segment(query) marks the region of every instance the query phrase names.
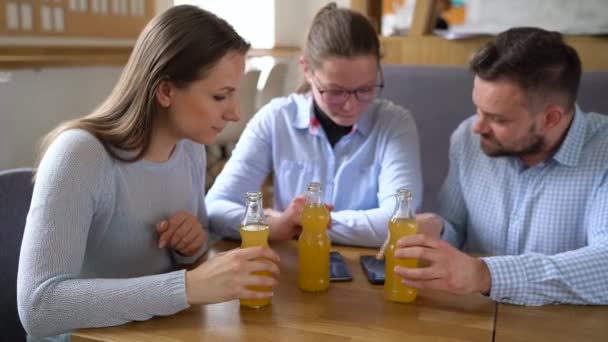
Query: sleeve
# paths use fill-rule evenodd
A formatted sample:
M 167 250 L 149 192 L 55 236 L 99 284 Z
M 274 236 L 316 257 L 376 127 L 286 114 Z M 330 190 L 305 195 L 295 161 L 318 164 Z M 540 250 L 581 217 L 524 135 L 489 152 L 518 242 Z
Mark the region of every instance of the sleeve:
M 440 190 L 438 201 L 438 213 L 443 219 L 444 223 L 442 235 L 442 239 L 445 240 L 455 247 L 461 249 L 466 241 L 466 229 L 468 217 L 460 181 L 460 161 L 462 158 L 462 142 L 460 141 L 465 127 L 461 125 L 453 134 L 450 140 L 449 157 L 449 165 L 448 174 Z
M 208 210 L 210 228 L 212 232 L 221 236 L 239 239 L 239 225 L 245 211 L 245 192 L 259 191 L 266 176 L 270 173 L 272 165 L 272 136 L 273 132 L 272 119 L 275 110 L 271 102 L 254 115 L 247 125 L 233 151 L 231 156 L 211 188 L 205 202 Z
M 379 204 L 378 208 L 363 210 L 344 210 L 331 213 L 332 221 L 332 227 L 329 231 L 332 241 L 343 244 L 370 246 L 381 246 L 387 236 L 388 228 L 388 222 L 395 206 L 394 195 L 396 190 L 403 187 L 411 190 L 414 196 L 412 205 L 416 209 L 421 207 L 423 189 L 421 172 L 420 151 L 418 134 L 415 122 L 411 114 L 402 108 L 394 105 L 383 109 L 392 111 L 394 120 L 389 121 L 378 128 L 388 131 L 384 140 L 380 139 L 377 148 L 380 152 L 380 171 L 377 179 L 378 187 L 377 199 Z
M 28 214 L 20 255 L 17 284 L 18 309 L 21 320 L 27 333 L 34 337 L 55 335 L 79 328 L 119 325 L 135 320 L 146 320 L 156 315 L 170 315 L 188 307 L 185 295 L 185 271 L 180 271 L 136 278 L 110 279 L 80 278 L 91 224 L 100 202 L 100 193 L 108 188 L 109 178 L 110 157 L 99 142 L 88 133 L 69 131 L 58 137 L 45 154 L 38 170 L 30 210 Z
M 603 183 L 598 189 L 590 201 L 584 224 L 587 234 L 588 245 L 582 248 L 553 255 L 527 254 L 516 256 L 501 256 L 482 258 L 489 268 L 491 276 L 491 298 L 498 301 L 526 305 L 538 305 L 564 303 L 573 304 L 587 304 L 604 305 L 608 304 L 608 240 L 608 184 L 605 177 Z

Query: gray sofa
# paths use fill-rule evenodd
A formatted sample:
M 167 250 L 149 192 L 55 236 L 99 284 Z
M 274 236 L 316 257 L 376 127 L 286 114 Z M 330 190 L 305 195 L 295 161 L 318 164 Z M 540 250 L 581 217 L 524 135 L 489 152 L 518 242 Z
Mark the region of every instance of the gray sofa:
M 473 75 L 466 69 L 461 67 L 433 67 L 394 65 L 383 66 L 385 85 L 381 97 L 386 98 L 410 110 L 416 119 L 420 137 L 422 165 L 424 182 L 424 194 L 423 211 L 436 211 L 436 196 L 447 172 L 448 166 L 448 156 L 449 138 L 451 134 L 461 121 L 475 113 L 475 109 L 471 99 Z M 586 72 L 583 76 L 579 92 L 578 104 L 585 111 L 591 111 L 608 114 L 608 72 Z

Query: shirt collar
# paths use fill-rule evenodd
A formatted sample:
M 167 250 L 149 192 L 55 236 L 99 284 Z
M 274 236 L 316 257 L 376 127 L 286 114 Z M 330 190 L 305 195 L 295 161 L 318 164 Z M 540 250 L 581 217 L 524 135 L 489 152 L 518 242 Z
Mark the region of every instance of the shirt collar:
M 317 130 L 320 125 L 314 114 L 314 110 L 312 94 L 309 91 L 309 93 L 302 95 L 297 102 L 298 110 L 293 125 L 296 129 L 310 129 L 312 134 L 316 134 Z M 372 115 L 375 111 L 378 105 L 377 100 L 375 100 L 369 107 L 367 111 L 363 113 L 359 120 L 353 127 L 353 131 L 357 131 L 366 136 L 370 133 L 372 126 Z
M 585 140 L 586 130 L 586 118 L 585 113 L 581 111 L 577 104 L 575 106 L 574 115 L 573 120 L 568 130 L 564 139 L 557 152 L 554 154 L 553 159 L 564 165 L 571 166 L 576 166 L 580 157 Z

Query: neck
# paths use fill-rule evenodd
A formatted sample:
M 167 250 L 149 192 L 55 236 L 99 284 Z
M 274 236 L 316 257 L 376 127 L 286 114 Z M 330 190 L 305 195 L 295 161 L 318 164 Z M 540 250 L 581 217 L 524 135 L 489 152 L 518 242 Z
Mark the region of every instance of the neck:
M 558 150 L 565 139 L 574 118 L 574 112 L 572 111 L 564 116 L 564 120 L 556 127 L 555 127 L 551 133 L 547 134 L 543 150 L 537 153 L 520 156 L 520 160 L 528 167 L 532 167 L 552 157 Z
M 146 153 L 144 154 L 143 159 L 154 162 L 163 162 L 169 159 L 174 148 L 179 139 L 170 129 L 170 125 L 166 121 L 166 115 L 159 114 L 154 121 L 151 136 L 150 144 Z

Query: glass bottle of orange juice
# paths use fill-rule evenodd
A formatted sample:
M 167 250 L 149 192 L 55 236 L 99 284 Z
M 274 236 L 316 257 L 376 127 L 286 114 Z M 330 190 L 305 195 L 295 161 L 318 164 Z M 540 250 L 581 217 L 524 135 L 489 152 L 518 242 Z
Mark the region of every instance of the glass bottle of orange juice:
M 328 290 L 329 285 L 329 274 L 330 276 L 329 263 L 330 241 L 327 232 L 327 227 L 330 217 L 329 212 L 322 200 L 322 193 L 321 184 L 317 182 L 312 182 L 307 185 L 307 201 L 302 213 L 301 221 L 303 229 L 298 241 L 299 258 L 298 279 L 299 288 L 305 291 L 315 292 Z
M 392 217 L 389 222 L 389 242 L 385 250 L 385 275 L 384 292 L 385 298 L 391 301 L 407 303 L 415 300 L 417 293 L 416 289 L 410 288 L 401 283 L 401 277 L 395 274 L 394 270 L 395 266 L 409 267 L 413 268 L 417 267 L 417 259 L 405 259 L 395 258 L 394 254 L 398 240 L 405 236 L 416 234 L 418 228 L 411 206 L 412 193 L 406 189 L 399 189 L 396 193 L 396 206 Z
M 264 222 L 262 192 L 246 192 L 246 212 L 241 222 L 240 233 L 242 243 L 241 248 L 260 246 L 268 247 L 269 226 Z M 272 298 L 265 299 L 240 299 L 240 305 L 253 308 L 259 308 L 269 304 Z M 248 288 L 257 291 L 271 291 L 271 287 L 252 286 Z M 271 276 L 270 272 L 254 272 L 254 274 L 260 275 Z

